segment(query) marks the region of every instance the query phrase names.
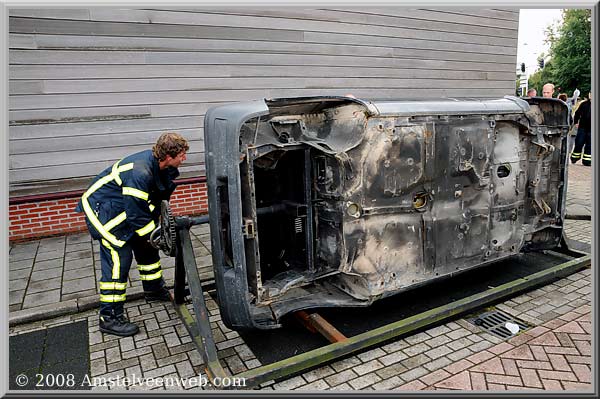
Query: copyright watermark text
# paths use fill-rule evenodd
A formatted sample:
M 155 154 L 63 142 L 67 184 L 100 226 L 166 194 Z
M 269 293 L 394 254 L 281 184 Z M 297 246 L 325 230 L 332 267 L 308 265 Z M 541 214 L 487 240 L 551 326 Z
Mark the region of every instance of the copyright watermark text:
M 234 377 L 217 377 L 210 379 L 203 375 L 183 378 L 184 377 L 142 377 L 134 374 L 126 377 L 116 376 L 102 377 L 104 376 L 90 377 L 87 374 L 82 377 L 77 377 L 73 374 L 35 374 L 34 381 L 25 374 L 21 374 L 15 377 L 15 382 L 18 387 L 53 388 L 72 389 L 87 389 L 95 387 L 122 388 L 142 387 L 149 388 L 157 387 L 174 388 L 185 388 L 204 387 L 211 386 L 217 388 L 227 388 L 246 387 L 246 382 L 244 378 Z

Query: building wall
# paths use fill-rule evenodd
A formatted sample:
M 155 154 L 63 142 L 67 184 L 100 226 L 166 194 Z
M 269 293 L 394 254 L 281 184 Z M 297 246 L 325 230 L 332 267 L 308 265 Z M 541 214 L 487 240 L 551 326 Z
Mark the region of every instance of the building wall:
M 83 231 L 87 231 L 83 214 L 73 212 L 79 200 L 79 196 L 71 196 L 63 198 L 35 201 L 20 202 L 16 204 L 9 205 L 9 241 L 21 241 L 41 237 Z M 172 196 L 170 202 L 172 210 L 175 215 L 196 215 L 208 212 L 207 196 L 205 183 L 195 183 L 193 184 L 182 184 L 177 187 Z
M 174 9 L 158 8 L 121 10 L 103 7 L 68 9 L 9 9 L 9 173 L 11 197 L 84 189 L 94 175 L 125 155 L 150 147 L 161 132 L 172 130 L 182 133 L 191 143 L 188 160 L 181 169 L 182 177 L 204 176 L 203 116 L 209 107 L 223 103 L 261 98 L 351 93 L 360 98 L 385 99 L 416 97 L 500 97 L 514 94 L 518 25 L 518 10 L 472 9 L 431 9 L 423 10 L 396 8 L 324 9 L 277 8 Z

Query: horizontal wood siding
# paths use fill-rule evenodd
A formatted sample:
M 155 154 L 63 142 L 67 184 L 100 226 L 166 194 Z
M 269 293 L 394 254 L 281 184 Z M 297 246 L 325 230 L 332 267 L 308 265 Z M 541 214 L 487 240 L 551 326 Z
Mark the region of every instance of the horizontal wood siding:
M 147 9 L 85 8 L 14 8 L 9 10 L 9 174 L 11 196 L 55 191 L 59 186 L 85 186 L 91 177 L 120 158 L 132 152 L 148 148 L 163 131 L 180 131 L 191 143 L 188 160 L 181 169 L 184 177 L 204 175 L 203 116 L 209 107 L 225 103 L 271 97 L 353 94 L 358 97 L 373 99 L 424 97 L 500 97 L 514 93 L 519 10 L 466 8 L 408 9 L 399 7 L 302 9 L 297 7 L 177 8 L 152 6 Z

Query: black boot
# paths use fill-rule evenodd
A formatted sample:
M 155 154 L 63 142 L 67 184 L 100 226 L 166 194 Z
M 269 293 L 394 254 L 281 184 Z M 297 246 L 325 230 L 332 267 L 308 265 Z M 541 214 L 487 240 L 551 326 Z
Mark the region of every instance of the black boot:
M 158 290 L 152 291 L 145 291 L 145 299 L 148 301 L 171 301 L 171 296 L 169 291 L 165 286 L 161 286 Z
M 104 314 L 100 314 L 99 328 L 101 332 L 121 336 L 131 336 L 138 333 L 139 329 L 137 325 L 131 322 L 127 319 L 123 313 L 116 315 L 114 313 L 109 315 Z

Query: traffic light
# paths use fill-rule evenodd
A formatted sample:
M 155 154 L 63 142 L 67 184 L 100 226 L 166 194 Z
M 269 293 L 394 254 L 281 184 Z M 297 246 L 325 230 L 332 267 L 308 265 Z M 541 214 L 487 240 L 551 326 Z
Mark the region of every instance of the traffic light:
M 542 58 L 541 57 L 538 61 L 539 68 L 542 69 L 544 68 L 544 59 Z
M 524 73 L 526 68 L 525 67 L 525 63 L 521 63 L 521 72 L 522 72 Z

